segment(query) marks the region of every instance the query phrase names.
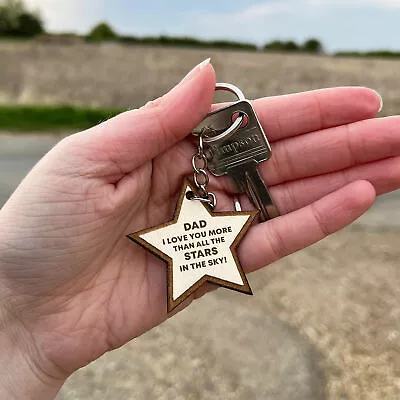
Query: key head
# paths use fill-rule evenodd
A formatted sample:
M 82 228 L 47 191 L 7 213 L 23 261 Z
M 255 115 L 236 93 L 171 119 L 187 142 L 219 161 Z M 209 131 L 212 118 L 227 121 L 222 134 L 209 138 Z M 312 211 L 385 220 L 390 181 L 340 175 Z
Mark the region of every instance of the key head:
M 251 103 L 247 100 L 239 101 L 229 106 L 209 114 L 196 129 L 195 132 L 200 132 L 202 129 L 206 136 L 211 138 L 219 135 L 226 130 L 232 125 L 234 116 L 241 112 L 245 114 L 246 125 L 241 127 L 233 133 L 222 138 L 214 142 L 204 144 L 206 154 L 209 162 L 207 167 L 214 176 L 221 176 L 227 174 L 247 164 L 258 163 L 268 160 L 271 156 L 271 149 L 265 134 Z

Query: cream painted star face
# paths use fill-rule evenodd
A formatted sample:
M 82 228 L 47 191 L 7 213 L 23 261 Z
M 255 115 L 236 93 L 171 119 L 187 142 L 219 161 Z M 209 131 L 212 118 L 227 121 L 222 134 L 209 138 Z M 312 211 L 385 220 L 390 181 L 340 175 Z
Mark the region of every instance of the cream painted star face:
M 257 212 L 212 213 L 202 202 L 187 199 L 187 193 L 193 191 L 189 183 L 185 182 L 178 204 L 174 220 L 166 224 L 127 236 L 164 260 L 168 261 L 168 311 L 170 311 L 192 294 L 199 287 L 206 282 L 210 282 L 248 294 L 252 294 L 250 287 L 236 255 L 235 248 L 248 229 Z

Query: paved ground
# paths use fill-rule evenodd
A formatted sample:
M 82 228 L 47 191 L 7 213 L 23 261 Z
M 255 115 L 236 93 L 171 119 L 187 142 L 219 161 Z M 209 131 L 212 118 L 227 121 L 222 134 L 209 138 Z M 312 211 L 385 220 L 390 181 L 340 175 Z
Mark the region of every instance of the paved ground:
M 396 399 L 400 397 L 400 296 L 397 289 L 400 283 L 399 258 L 400 193 L 395 193 L 380 199 L 370 212 L 347 230 L 250 276 L 250 280 L 255 296 L 247 297 L 221 289 L 203 299 L 178 316 L 119 350 L 109 354 L 74 375 L 59 394 L 59 400 L 124 399 L 318 399 Z M 4 203 L 15 186 L 40 156 L 56 142 L 55 138 L 42 136 L 16 137 L 2 135 L 0 139 L 0 204 Z

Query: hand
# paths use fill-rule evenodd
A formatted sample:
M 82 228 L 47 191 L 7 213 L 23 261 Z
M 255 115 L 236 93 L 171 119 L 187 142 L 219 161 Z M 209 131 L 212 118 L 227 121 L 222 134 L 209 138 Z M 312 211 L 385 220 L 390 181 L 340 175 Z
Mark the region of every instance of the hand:
M 186 79 L 165 96 L 137 110 L 126 112 L 96 127 L 64 139 L 35 166 L 0 212 L 0 297 L 2 306 L 0 324 L 8 338 L 12 336 L 25 356 L 26 363 L 42 381 L 62 382 L 73 371 L 166 320 L 166 268 L 162 262 L 127 239 L 126 234 L 171 220 L 183 178 L 191 174 L 191 158 L 196 148 L 187 136 L 209 111 L 214 93 L 215 77 L 212 65 L 206 64 L 194 69 Z M 254 106 L 272 144 L 273 158 L 261 165 L 260 169 L 283 216 L 271 221 L 253 226 L 239 248 L 239 256 L 246 272 L 253 271 L 286 255 L 307 246 L 344 227 L 364 213 L 374 203 L 375 195 L 398 189 L 400 181 L 400 153 L 399 118 L 369 120 L 379 111 L 380 99 L 374 91 L 362 88 L 337 88 L 286 96 L 255 100 Z M 219 210 L 231 209 L 235 188 L 228 178 L 213 178 L 210 184 L 218 199 Z

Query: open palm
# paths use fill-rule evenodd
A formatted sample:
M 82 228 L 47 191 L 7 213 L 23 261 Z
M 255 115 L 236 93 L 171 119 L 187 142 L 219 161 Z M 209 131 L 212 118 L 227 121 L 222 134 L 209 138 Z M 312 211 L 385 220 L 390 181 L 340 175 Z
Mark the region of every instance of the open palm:
M 190 76 L 166 95 L 138 110 L 130 111 L 89 130 L 64 139 L 38 163 L 0 212 L 0 272 L 3 297 L 9 315 L 32 340 L 36 360 L 45 374 L 56 367 L 61 377 L 65 376 L 111 349 L 118 347 L 167 319 L 166 269 L 163 263 L 127 239 L 126 234 L 171 220 L 183 178 L 191 173 L 190 159 L 195 148 L 187 136 L 209 111 L 214 92 L 215 78 L 212 66 L 193 70 Z M 374 201 L 376 195 L 397 189 L 400 182 L 400 139 L 398 118 L 372 119 L 379 110 L 380 100 L 374 91 L 361 88 L 339 88 L 253 101 L 256 111 L 272 144 L 273 158 L 259 168 L 283 217 L 253 226 L 239 248 L 239 256 L 246 272 L 251 272 L 288 254 L 305 247 L 346 226 L 365 212 Z M 228 178 L 212 179 L 210 184 L 218 199 L 217 211 L 232 209 L 235 187 Z M 246 205 L 247 199 L 242 197 L 241 202 Z

